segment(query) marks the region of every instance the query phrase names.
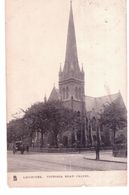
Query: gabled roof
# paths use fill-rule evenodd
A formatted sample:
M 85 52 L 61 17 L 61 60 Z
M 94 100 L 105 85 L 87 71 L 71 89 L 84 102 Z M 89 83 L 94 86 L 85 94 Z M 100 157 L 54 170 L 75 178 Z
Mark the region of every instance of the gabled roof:
M 123 99 L 120 93 L 119 92 L 117 93 L 105 96 L 97 97 L 85 96 L 85 103 L 87 114 L 88 112 L 93 114 L 97 112 L 100 113 L 98 112 L 103 112 L 105 106 L 109 105 L 110 104 L 115 101 L 118 102 L 119 105 L 123 107 L 124 105 L 125 109 L 126 109 L 125 105 L 123 101 Z M 48 101 L 59 100 L 60 100 L 60 97 L 59 90 L 56 88 L 54 86 L 49 97 Z
M 116 100 L 119 96 L 120 97 L 122 98 L 120 94 L 121 93 L 115 93 L 117 94 L 107 95 L 109 96 L 94 97 L 87 96 L 85 97 L 86 109 L 87 112 L 93 111 L 94 109 L 98 112 L 100 112 L 104 109 L 104 105 L 105 106 Z
M 60 100 L 58 99 L 60 99 L 59 90 L 54 87 L 56 86 L 54 86 L 49 97 L 48 101 Z
M 88 118 L 99 117 L 100 117 L 100 113 L 101 114 L 104 112 L 105 106 L 109 106 L 112 103 L 116 103 L 114 104 L 119 106 L 118 107 L 122 109 L 124 108 L 125 111 L 123 116 L 126 118 L 127 116 L 127 110 L 122 97 L 120 93 L 121 92 L 114 94 L 106 96 L 96 97 L 91 97 L 87 96 L 85 97 L 85 101 L 87 116 Z

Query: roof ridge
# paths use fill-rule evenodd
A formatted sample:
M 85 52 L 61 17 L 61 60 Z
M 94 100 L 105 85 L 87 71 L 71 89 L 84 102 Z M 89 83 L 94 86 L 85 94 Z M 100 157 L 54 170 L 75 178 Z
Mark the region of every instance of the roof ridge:
M 85 95 L 85 97 L 96 98 L 101 98 L 110 96 L 117 95 L 120 93 L 118 92 L 113 94 L 100 96 L 97 97 Z

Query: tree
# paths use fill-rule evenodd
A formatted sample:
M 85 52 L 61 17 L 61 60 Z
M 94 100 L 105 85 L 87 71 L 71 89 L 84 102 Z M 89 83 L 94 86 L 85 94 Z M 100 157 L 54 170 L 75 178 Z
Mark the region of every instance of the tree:
M 41 148 L 43 145 L 43 137 L 44 133 L 48 133 L 52 135 L 52 144 L 54 147 L 58 147 L 58 141 L 57 139 L 58 135 L 62 133 L 67 130 L 72 131 L 77 128 L 79 128 L 76 126 L 78 126 L 76 118 L 77 118 L 77 113 L 64 107 L 60 101 L 49 101 L 45 103 L 37 103 L 33 105 L 25 111 L 24 120 L 28 128 L 32 130 L 30 131 L 33 132 L 37 130 L 38 129 L 41 133 Z
M 20 119 L 14 120 L 9 123 L 8 130 L 8 137 L 12 137 L 13 131 L 15 131 L 15 134 L 24 136 L 25 135 L 32 138 L 32 136 L 35 132 L 39 131 L 41 134 L 41 147 L 43 147 L 44 143 L 43 144 L 44 139 L 44 135 L 45 133 L 51 135 L 49 140 L 52 147 L 58 147 L 58 139 L 59 135 L 61 135 L 66 131 L 72 132 L 71 133 L 71 139 L 73 144 L 73 140 L 76 141 L 73 137 L 76 133 L 77 135 L 77 139 L 79 140 L 79 144 L 81 142 L 79 136 L 79 135 L 81 131 L 81 123 L 80 116 L 78 116 L 78 113 L 74 111 L 64 107 L 61 101 L 47 101 L 49 102 L 41 103 L 43 102 L 33 104 L 31 107 L 27 108 L 24 112 L 24 116 Z
M 47 131 L 48 127 L 47 125 L 48 121 L 47 118 L 48 120 L 48 114 L 45 107 L 45 104 L 41 102 L 42 103 L 36 103 L 29 108 L 25 111 L 24 120 L 24 121 L 26 125 L 26 128 L 27 126 L 29 130 L 30 128 L 30 135 L 31 137 L 33 133 L 37 131 L 39 131 L 41 134 L 41 148 L 43 145 L 43 136 L 46 131 Z
M 104 108 L 104 111 L 101 117 L 101 123 L 107 127 L 107 128 L 112 130 L 113 134 L 113 143 L 115 143 L 116 131 L 121 129 L 127 126 L 127 112 L 125 107 L 123 103 L 122 105 L 120 98 L 118 98 L 110 104 Z
M 22 140 L 24 136 L 26 136 L 28 132 L 26 130 L 23 120 L 23 118 L 17 118 L 19 119 L 15 119 L 11 121 L 7 124 L 7 139 L 8 143 L 10 143 L 18 139 L 19 141 L 19 139 Z

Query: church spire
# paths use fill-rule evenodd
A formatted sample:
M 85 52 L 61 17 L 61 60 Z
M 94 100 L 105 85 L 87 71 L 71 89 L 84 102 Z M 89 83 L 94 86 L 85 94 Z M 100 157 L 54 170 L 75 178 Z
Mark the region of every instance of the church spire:
M 71 71 L 76 72 L 80 72 L 80 70 L 78 60 L 77 50 L 76 41 L 75 30 L 74 23 L 73 14 L 72 5 L 72 1 L 70 1 L 70 12 L 69 19 L 68 30 L 67 39 L 66 50 L 65 61 L 64 68 L 63 72 L 66 73 Z
M 44 103 L 48 102 L 47 101 L 47 98 L 45 93 L 44 98 Z
M 70 1 L 70 10 L 68 28 L 67 39 L 66 48 L 66 52 L 64 66 L 63 71 L 60 70 L 59 73 L 59 90 L 60 98 L 62 101 L 64 106 L 73 110 L 78 111 L 82 113 L 82 103 L 84 107 L 84 93 L 85 95 L 84 86 L 85 82 L 84 77 L 84 71 L 81 71 L 79 65 L 77 52 L 76 39 L 74 23 L 72 5 L 72 1 Z

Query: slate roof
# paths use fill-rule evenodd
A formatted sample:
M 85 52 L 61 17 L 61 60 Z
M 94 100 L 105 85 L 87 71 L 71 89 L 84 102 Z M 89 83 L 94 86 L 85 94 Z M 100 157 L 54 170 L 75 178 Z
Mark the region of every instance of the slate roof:
M 85 96 L 85 100 L 86 110 L 88 112 L 92 112 L 93 114 L 94 110 L 96 112 L 102 112 L 104 110 L 104 106 L 108 105 L 112 102 L 114 101 L 118 101 L 118 103 L 125 106 L 123 100 L 122 96 L 121 96 L 120 92 L 117 93 L 105 96 L 97 97 Z M 60 100 L 60 98 L 59 89 L 58 89 L 54 87 L 53 88 L 48 100 L 51 101 L 56 100 Z
M 54 86 L 49 97 L 48 101 L 59 100 L 60 98 L 59 91 L 56 87 L 55 89 L 55 86 Z
M 121 96 L 120 93 L 115 93 L 117 94 L 106 95 L 108 96 L 94 97 L 86 96 L 85 98 L 86 108 L 87 112 L 92 111 L 95 109 L 98 113 L 99 112 L 101 111 L 105 108 L 103 107 L 109 104 L 115 100 L 120 96 Z

